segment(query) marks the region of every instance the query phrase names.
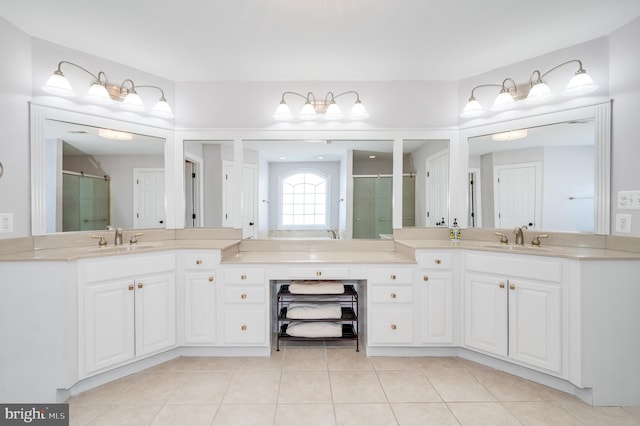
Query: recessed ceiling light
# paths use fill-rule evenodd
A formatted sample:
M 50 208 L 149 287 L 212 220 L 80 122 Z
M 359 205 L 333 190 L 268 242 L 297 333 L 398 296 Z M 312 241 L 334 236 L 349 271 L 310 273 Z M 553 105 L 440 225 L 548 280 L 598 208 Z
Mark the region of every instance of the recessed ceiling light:
M 318 156 L 317 158 L 318 160 L 322 160 L 326 157 L 322 156 Z
M 108 139 L 115 140 L 133 140 L 133 134 L 127 132 L 117 131 L 117 130 L 98 128 L 98 136 Z
M 369 155 L 368 158 L 371 159 L 375 159 L 376 157 L 376 155 Z
M 279 157 L 280 160 L 286 160 L 286 157 L 284 156 Z

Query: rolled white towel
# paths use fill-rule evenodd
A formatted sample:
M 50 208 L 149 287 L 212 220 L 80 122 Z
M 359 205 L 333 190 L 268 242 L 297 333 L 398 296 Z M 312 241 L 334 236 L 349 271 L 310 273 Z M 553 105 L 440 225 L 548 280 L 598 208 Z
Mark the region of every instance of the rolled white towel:
M 340 281 L 292 281 L 289 287 L 289 292 L 293 294 L 341 294 L 345 292 L 344 284 Z
M 342 337 L 342 324 L 338 322 L 298 322 L 294 321 L 289 323 L 286 330 L 286 334 L 290 336 L 315 338 Z
M 342 315 L 341 305 L 338 303 L 313 304 L 315 303 L 291 303 L 287 309 L 286 317 L 293 319 L 339 319 Z

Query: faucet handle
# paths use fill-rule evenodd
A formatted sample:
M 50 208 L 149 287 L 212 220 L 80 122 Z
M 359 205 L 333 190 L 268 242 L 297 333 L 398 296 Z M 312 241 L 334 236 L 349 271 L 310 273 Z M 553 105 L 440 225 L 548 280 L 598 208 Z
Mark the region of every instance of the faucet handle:
M 548 235 L 546 234 L 542 234 L 534 237 L 531 243 L 533 247 L 534 246 L 538 246 L 539 247 L 541 245 L 540 238 L 548 238 Z
M 500 239 L 500 243 L 503 244 L 508 244 L 508 240 L 507 236 L 504 233 L 496 232 L 494 234 L 501 237 Z
M 139 233 L 134 233 L 131 237 L 129 241 L 129 243 L 130 245 L 137 244 L 138 240 L 137 239 L 138 236 L 142 236 L 145 234 L 141 232 Z
M 107 242 L 105 238 L 103 236 L 97 235 L 91 235 L 91 238 L 98 239 L 98 238 L 100 239 L 98 245 L 99 243 L 99 247 L 105 247 L 107 246 Z

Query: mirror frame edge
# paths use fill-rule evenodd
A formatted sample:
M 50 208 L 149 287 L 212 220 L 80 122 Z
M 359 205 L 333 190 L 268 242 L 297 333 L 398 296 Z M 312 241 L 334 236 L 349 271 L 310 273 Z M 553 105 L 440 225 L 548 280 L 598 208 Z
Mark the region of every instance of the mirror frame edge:
M 31 236 L 46 235 L 46 184 L 45 167 L 46 163 L 45 148 L 45 124 L 47 119 L 70 122 L 95 127 L 106 127 L 161 138 L 165 141 L 164 153 L 165 175 L 165 198 L 166 218 L 165 229 L 174 229 L 176 222 L 176 201 L 180 199 L 176 191 L 177 189 L 174 184 L 176 177 L 179 173 L 179 168 L 175 166 L 177 147 L 175 142 L 174 133 L 171 129 L 151 126 L 113 118 L 108 118 L 45 106 L 30 102 L 29 107 L 30 122 L 29 127 L 30 158 L 31 218 Z
M 486 124 L 460 129 L 459 158 L 455 175 L 464 183 L 464 176 L 468 169 L 469 160 L 468 156 L 469 148 L 469 138 L 516 129 L 541 126 L 579 119 L 594 118 L 595 155 L 594 170 L 595 175 L 594 198 L 594 227 L 593 234 L 610 235 L 610 215 L 611 147 L 611 99 L 610 101 L 582 107 Z M 467 221 L 468 201 L 466 186 L 462 185 L 457 192 L 451 192 L 453 199 L 450 211 L 465 219 L 459 222 L 465 229 L 468 225 Z M 455 204 L 456 210 L 452 210 Z M 453 194 L 458 194 L 454 198 Z

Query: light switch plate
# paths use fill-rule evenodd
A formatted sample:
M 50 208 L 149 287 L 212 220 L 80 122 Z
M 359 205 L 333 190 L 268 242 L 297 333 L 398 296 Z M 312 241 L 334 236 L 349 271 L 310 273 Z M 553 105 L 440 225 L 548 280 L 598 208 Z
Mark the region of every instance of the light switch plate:
M 618 208 L 623 209 L 640 209 L 640 191 L 636 190 L 637 191 L 618 191 Z
M 631 232 L 631 214 L 616 214 L 615 232 L 619 233 L 630 234 Z
M 0 213 L 0 233 L 8 233 L 13 232 L 14 229 L 13 224 L 13 214 L 11 213 Z

